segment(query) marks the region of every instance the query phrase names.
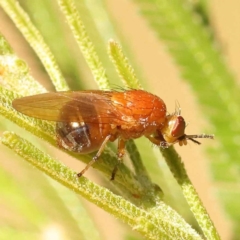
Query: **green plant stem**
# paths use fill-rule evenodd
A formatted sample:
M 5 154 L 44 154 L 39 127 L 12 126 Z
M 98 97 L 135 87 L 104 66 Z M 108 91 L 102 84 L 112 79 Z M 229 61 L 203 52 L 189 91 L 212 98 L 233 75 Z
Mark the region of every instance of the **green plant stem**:
M 40 151 L 30 143 L 13 133 L 5 132 L 1 140 L 3 144 L 16 152 L 20 156 L 59 182 L 76 192 L 80 194 L 90 201 L 127 223 L 133 228 L 145 236 L 150 239 L 201 239 L 201 237 L 173 211 L 162 203 L 162 205 L 158 207 L 158 213 L 161 213 L 161 217 L 156 217 L 156 214 L 146 212 L 120 197 L 115 195 L 105 188 L 103 188 L 93 183 L 84 177 L 78 178 L 75 173 L 71 171 L 66 167 Z
M 1 85 L 16 92 L 20 95 L 26 95 L 30 93 L 33 94 L 42 93 L 46 91 L 47 90 L 29 74 L 29 68 L 26 62 L 21 59 L 17 56 L 15 54 L 4 37 L 0 34 L 0 65 Z
M 105 70 L 103 67 L 101 62 L 94 48 L 93 44 L 89 38 L 85 28 L 82 22 L 78 12 L 75 5 L 74 1 L 70 0 L 58 0 L 58 3 L 66 18 L 76 40 L 93 75 L 95 80 L 101 89 L 110 89 L 109 81 L 106 75 Z
M 49 48 L 45 42 L 39 31 L 36 28 L 31 21 L 27 13 L 22 9 L 17 1 L 13 0 L 1 0 L 0 5 L 5 11 L 9 16 L 18 28 L 29 43 L 39 57 L 47 71 L 57 91 L 68 90 L 68 87 L 55 60 L 55 59 Z
M 177 153 L 173 147 L 171 147 L 167 149 L 161 149 L 161 151 L 167 163 L 175 178 L 181 187 L 183 192 L 183 194 L 187 201 L 190 207 L 190 208 L 194 215 L 206 238 L 207 239 L 216 240 L 220 239 L 220 237 L 210 217 L 202 203 L 198 195 L 187 174 L 184 166 L 179 155 Z
M 86 208 L 84 202 L 80 201 L 78 195 L 74 194 L 69 196 L 69 189 L 64 186 L 53 180 L 48 178 L 49 179 L 48 183 L 57 191 L 59 198 L 63 200 L 64 205 L 68 210 L 68 211 L 71 215 L 77 224 L 82 236 L 78 236 L 78 239 L 82 239 L 101 240 L 100 234 L 97 230 L 97 226 L 94 223 L 91 215 Z
M 142 87 L 140 83 L 135 74 L 134 70 L 130 64 L 127 58 L 123 53 L 121 46 L 116 42 L 114 40 L 110 40 L 108 46 L 108 52 L 111 59 L 117 71 L 125 86 L 136 89 L 142 89 Z

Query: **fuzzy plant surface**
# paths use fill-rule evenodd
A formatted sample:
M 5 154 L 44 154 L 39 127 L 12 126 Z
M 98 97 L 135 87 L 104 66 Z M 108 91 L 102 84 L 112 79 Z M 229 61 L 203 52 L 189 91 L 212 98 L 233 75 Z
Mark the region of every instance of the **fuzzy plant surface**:
M 0 35 L 0 67 L 1 165 L 0 171 L 1 185 L 1 205 L 4 212 L 0 214 L 1 224 L 0 239 L 114 239 L 143 239 L 221 239 L 187 173 L 182 160 L 173 146 L 167 149 L 154 148 L 144 140 L 128 142 L 126 147 L 131 166 L 121 164 L 115 180 L 109 181 L 113 169 L 117 162 L 116 147 L 112 145 L 105 148 L 99 160 L 94 165 L 94 171 L 99 172 L 97 183 L 85 176 L 78 178 L 76 170 L 58 160 L 55 127 L 55 123 L 28 117 L 14 110 L 11 102 L 18 97 L 47 92 L 47 89 L 41 81 L 33 77 L 27 62 L 16 54 L 5 37 Z M 106 1 L 96 0 L 74 1 L 75 0 L 33 1 L 0 0 L 0 6 L 34 51 L 40 63 L 40 68 L 46 71 L 54 91 L 60 91 L 95 88 L 103 90 L 111 89 L 112 85 L 124 88 L 144 89 L 148 84 L 148 80 L 142 80 L 141 69 L 137 64 L 128 44 L 117 28 L 108 11 Z M 215 40 L 210 25 L 205 1 L 199 1 L 199 6 L 191 1 L 135 0 L 139 13 L 149 27 L 164 43 L 184 79 L 192 88 L 201 108 L 206 113 L 207 121 L 216 127 L 209 130 L 217 136 L 219 144 L 207 150 L 211 163 L 213 181 L 239 184 L 238 143 L 234 137 L 240 132 L 239 109 L 239 90 L 228 68 L 215 44 Z M 237 237 L 240 212 L 237 208 L 239 191 L 238 187 L 230 190 L 223 184 L 216 189 L 223 205 L 235 227 L 232 235 Z M 121 234 L 116 236 L 103 232 L 96 218 L 83 199 L 87 200 L 119 220 L 113 220 L 118 229 L 121 225 Z M 59 155 L 63 154 L 76 162 L 80 161 L 87 164 L 95 154 L 81 155 L 59 149 Z M 234 129 L 228 124 L 229 116 Z M 122 227 L 122 223 L 129 227 Z

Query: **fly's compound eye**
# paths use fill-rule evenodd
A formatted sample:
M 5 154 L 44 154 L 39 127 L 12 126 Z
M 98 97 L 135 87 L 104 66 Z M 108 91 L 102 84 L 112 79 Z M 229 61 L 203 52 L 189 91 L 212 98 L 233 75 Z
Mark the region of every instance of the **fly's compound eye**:
M 181 116 L 177 115 L 173 114 L 175 115 L 170 115 L 168 116 L 164 126 L 161 130 L 161 133 L 165 141 L 170 144 L 173 144 L 179 141 L 180 139 L 182 142 L 182 137 L 183 139 L 185 135 L 184 131 L 186 126 L 184 118 Z
M 185 128 L 186 126 L 185 121 L 182 116 L 175 116 L 175 118 L 170 121 L 172 121 L 172 125 L 173 125 L 170 133 L 173 137 L 178 138 L 184 135 Z

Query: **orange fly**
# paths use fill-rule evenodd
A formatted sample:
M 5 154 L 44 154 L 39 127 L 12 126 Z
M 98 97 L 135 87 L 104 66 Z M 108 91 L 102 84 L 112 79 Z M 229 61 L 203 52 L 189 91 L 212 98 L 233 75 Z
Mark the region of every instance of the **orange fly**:
M 195 138 L 209 138 L 213 139 L 213 135 L 208 135 L 204 134 L 198 135 L 186 135 L 185 132 L 186 123 L 179 110 L 171 114 L 167 114 L 166 106 L 162 99 L 148 92 L 142 90 L 110 91 L 92 90 L 94 91 L 74 91 L 47 93 L 15 99 L 12 104 L 16 110 L 28 116 L 56 122 L 57 143 L 61 147 L 68 150 L 84 154 L 97 151 L 96 155 L 78 175 L 80 178 L 86 171 L 99 157 L 104 149 L 105 145 L 110 141 L 112 142 L 118 139 L 118 158 L 120 164 L 125 153 L 125 142 L 130 139 L 135 139 L 145 135 L 153 144 L 165 148 L 178 142 L 180 146 L 187 144 L 187 139 L 200 144 Z M 113 180 L 117 171 L 117 164 L 112 173 L 111 180 Z

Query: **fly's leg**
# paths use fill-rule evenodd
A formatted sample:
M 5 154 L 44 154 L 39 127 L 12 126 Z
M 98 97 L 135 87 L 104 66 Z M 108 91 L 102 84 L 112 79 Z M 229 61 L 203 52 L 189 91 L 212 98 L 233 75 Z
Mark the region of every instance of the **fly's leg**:
M 125 142 L 124 140 L 120 138 L 118 141 L 118 153 L 117 158 L 118 156 L 118 161 L 114 168 L 112 172 L 111 179 L 109 180 L 114 180 L 116 174 L 118 169 L 118 167 L 123 161 L 123 157 L 125 153 Z
M 108 135 L 104 140 L 100 148 L 97 153 L 93 158 L 80 173 L 77 174 L 78 177 L 81 177 L 89 168 L 90 167 L 97 161 L 104 149 L 107 143 L 111 137 L 111 135 Z
M 171 145 L 167 143 L 163 138 L 164 137 L 157 136 L 159 137 L 146 136 L 153 144 L 159 146 L 163 148 L 167 148 Z

